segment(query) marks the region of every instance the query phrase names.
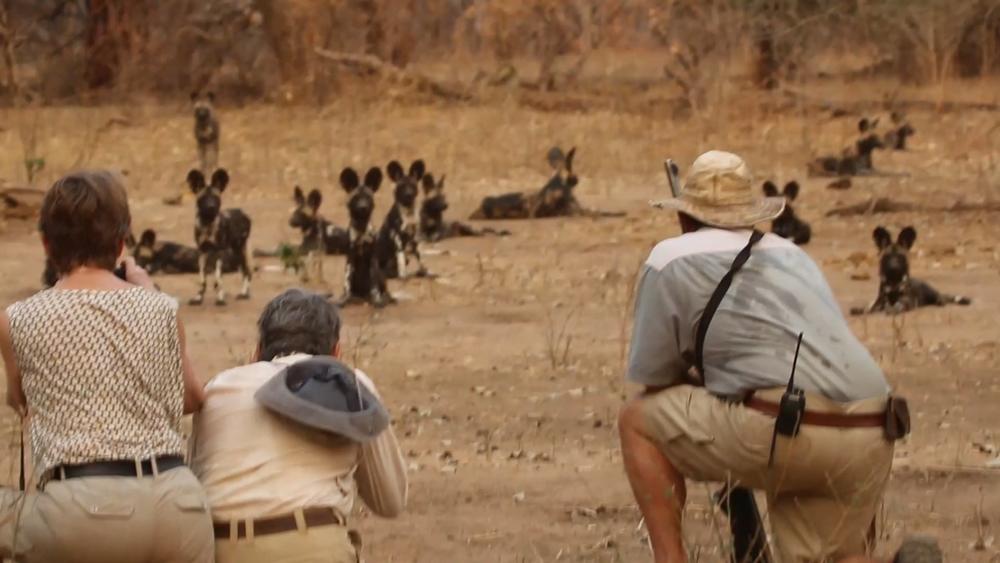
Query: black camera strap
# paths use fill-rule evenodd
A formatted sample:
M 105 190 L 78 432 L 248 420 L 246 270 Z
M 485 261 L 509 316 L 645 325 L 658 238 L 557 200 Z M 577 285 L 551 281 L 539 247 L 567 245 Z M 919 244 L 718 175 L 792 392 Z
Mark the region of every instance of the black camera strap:
M 26 491 L 25 460 L 24 435 L 23 417 L 21 421 L 20 438 L 20 463 L 19 486 L 20 491 Z
M 718 284 L 710 298 L 700 318 L 696 335 L 695 348 L 695 368 L 704 380 L 705 375 L 703 359 L 704 343 L 710 323 L 732 283 L 736 273 L 740 271 L 750 257 L 752 249 L 763 237 L 764 233 L 754 228 L 746 246 L 738 253 L 729 270 Z

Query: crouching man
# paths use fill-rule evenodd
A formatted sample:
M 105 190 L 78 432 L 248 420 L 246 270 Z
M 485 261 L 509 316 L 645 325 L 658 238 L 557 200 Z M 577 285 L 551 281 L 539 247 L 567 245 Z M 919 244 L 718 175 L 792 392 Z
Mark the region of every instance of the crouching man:
M 767 549 L 742 549 L 765 539 L 748 489 L 764 490 L 778 561 L 788 563 L 849 560 L 866 561 L 871 545 L 870 530 L 890 474 L 894 442 L 909 431 L 905 401 L 892 395 L 881 369 L 852 333 L 820 269 L 801 248 L 777 236 L 752 230 L 754 225 L 778 217 L 785 204 L 780 198 L 761 198 L 752 187 L 752 174 L 741 157 L 714 150 L 697 158 L 677 196 L 656 205 L 677 212 L 683 235 L 660 242 L 650 253 L 638 282 L 628 377 L 646 390 L 622 409 L 619 426 L 625 470 L 648 529 L 656 563 L 686 562 L 681 515 L 687 497 L 685 480 L 732 483 L 749 502 L 732 511 L 736 560 L 764 561 Z M 896 563 L 941 563 L 941 552 L 932 538 L 912 537 L 897 551 Z M 789 375 L 798 360 L 793 382 Z
M 346 527 L 357 493 L 373 513 L 387 518 L 399 515 L 406 505 L 407 485 L 404 460 L 374 385 L 367 376 L 338 362 L 340 321 L 335 307 L 320 295 L 292 288 L 275 298 L 265 308 L 258 321 L 259 337 L 254 363 L 223 372 L 206 385 L 206 401 L 195 421 L 192 465 L 209 498 L 216 539 L 216 559 L 219 563 L 244 562 L 316 561 L 350 563 L 358 561 L 359 536 Z

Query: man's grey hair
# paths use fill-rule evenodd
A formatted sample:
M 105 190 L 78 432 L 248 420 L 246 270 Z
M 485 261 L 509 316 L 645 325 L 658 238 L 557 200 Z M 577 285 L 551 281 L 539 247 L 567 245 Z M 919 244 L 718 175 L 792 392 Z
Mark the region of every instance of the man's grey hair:
M 270 301 L 265 307 L 258 321 L 260 360 L 269 361 L 275 358 L 296 353 L 315 355 L 328 355 L 339 341 L 341 324 L 337 308 L 326 298 L 316 293 L 296 288 L 287 290 Z

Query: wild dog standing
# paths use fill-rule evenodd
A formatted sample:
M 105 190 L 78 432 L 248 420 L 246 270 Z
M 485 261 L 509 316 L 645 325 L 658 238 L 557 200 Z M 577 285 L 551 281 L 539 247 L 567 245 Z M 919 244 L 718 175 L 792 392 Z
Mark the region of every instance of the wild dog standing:
M 315 188 L 306 196 L 299 186 L 295 186 L 293 196 L 296 206 L 289 221 L 289 225 L 300 230 L 302 234 L 302 241 L 299 252 L 306 255 L 307 266 L 303 271 L 303 279 L 308 281 L 308 272 L 310 268 L 316 270 L 318 279 L 322 282 L 322 255 L 342 255 L 347 253 L 349 245 L 348 231 L 335 226 L 320 215 L 318 210 L 322 202 L 322 193 Z
M 191 101 L 193 105 L 195 121 L 194 126 L 194 134 L 197 144 L 201 173 L 206 174 L 215 169 L 218 163 L 218 158 L 220 138 L 220 126 L 214 110 L 214 95 L 211 91 L 204 94 L 197 92 L 191 92 Z
M 772 181 L 768 180 L 763 184 L 763 191 L 766 196 L 771 197 L 783 196 L 786 200 L 784 211 L 772 221 L 772 232 L 784 238 L 792 240 L 796 245 L 805 245 L 811 240 L 811 226 L 797 216 L 791 204 L 797 197 L 800 187 L 796 181 L 789 181 L 779 194 L 777 187 Z
M 138 241 L 132 249 L 132 254 L 137 264 L 145 269 L 151 274 L 170 274 L 197 273 L 199 252 L 196 248 L 174 242 L 158 240 L 156 232 L 151 229 L 146 229 L 141 234 Z M 221 257 L 223 273 L 231 273 L 239 270 L 239 260 L 230 250 L 224 250 Z
M 501 229 L 497 230 L 492 228 L 478 229 L 466 224 L 456 221 L 448 221 L 444 219 L 444 213 L 448 207 L 447 199 L 443 191 L 445 179 L 444 174 L 436 183 L 432 174 L 426 173 L 422 180 L 424 195 L 420 213 L 420 234 L 423 239 L 430 242 L 435 242 L 446 238 L 459 237 L 477 237 L 487 235 L 505 236 L 510 234 L 508 230 Z
M 910 277 L 908 255 L 916 239 L 916 229 L 909 225 L 899 233 L 897 240 L 893 243 L 891 233 L 881 225 L 873 231 L 873 238 L 879 251 L 879 263 L 880 283 L 877 296 L 874 302 L 866 308 L 851 308 L 851 314 L 856 315 L 877 312 L 888 312 L 899 313 L 925 306 L 943 306 L 948 304 L 971 305 L 971 298 L 942 294 L 925 281 Z
M 398 161 L 391 161 L 387 166 L 388 176 L 395 184 L 393 205 L 387 214 L 380 229 L 377 249 L 379 264 L 387 278 L 406 278 L 408 274 L 408 266 L 412 258 L 418 265 L 415 276 L 427 276 L 427 271 L 420 258 L 417 236 L 418 225 L 416 213 L 416 199 L 419 191 L 418 184 L 425 174 L 425 163 L 421 160 L 416 160 L 411 165 L 408 171 L 405 175 L 402 166 Z
M 199 170 L 190 170 L 187 180 L 192 191 L 196 196 L 196 209 L 195 242 L 199 253 L 198 264 L 200 287 L 198 294 L 189 301 L 191 305 L 201 305 L 207 285 L 207 268 L 214 268 L 215 275 L 216 305 L 225 305 L 225 293 L 222 286 L 223 255 L 228 251 L 236 257 L 242 276 L 242 288 L 236 299 L 249 299 L 252 274 L 249 262 L 248 243 L 251 227 L 251 219 L 239 209 L 222 210 L 221 195 L 225 190 L 229 181 L 228 173 L 222 168 L 213 173 L 210 184 L 206 186 L 204 176 Z
M 371 217 L 375 206 L 374 194 L 380 187 L 382 180 L 382 171 L 374 166 L 365 174 L 364 183 L 361 183 L 357 173 L 351 168 L 345 168 L 340 175 L 340 184 L 350 196 L 347 205 L 350 217 L 349 236 L 349 245 L 345 270 L 344 293 L 340 303 L 344 305 L 360 300 L 365 301 L 376 307 L 382 307 L 394 301 L 387 288 L 386 278 L 381 269 L 377 256 L 378 233 L 371 224 Z
M 574 190 L 578 183 L 578 178 L 572 167 L 575 154 L 575 147 L 565 154 L 559 147 L 554 147 L 548 152 L 547 159 L 555 173 L 540 191 L 532 193 L 515 192 L 496 196 L 486 196 L 479 207 L 469 218 L 474 220 L 493 219 L 521 219 L 565 216 L 622 217 L 623 213 L 597 211 L 583 208 L 575 197 Z
M 879 134 L 874 131 L 877 120 L 871 120 L 864 118 L 859 121 L 858 127 L 862 136 L 850 147 L 844 150 L 841 156 L 828 156 L 815 159 L 807 165 L 808 175 L 813 176 L 851 176 L 871 174 L 874 170 L 872 156 L 874 150 L 884 148 L 885 144 Z

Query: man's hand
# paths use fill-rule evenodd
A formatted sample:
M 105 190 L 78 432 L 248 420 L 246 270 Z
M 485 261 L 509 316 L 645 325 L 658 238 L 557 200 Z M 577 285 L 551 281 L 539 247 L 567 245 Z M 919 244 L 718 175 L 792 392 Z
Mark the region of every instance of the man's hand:
M 152 290 L 157 289 L 146 270 L 137 265 L 133 257 L 129 256 L 124 259 L 123 263 L 125 266 L 126 278 L 126 282 Z

